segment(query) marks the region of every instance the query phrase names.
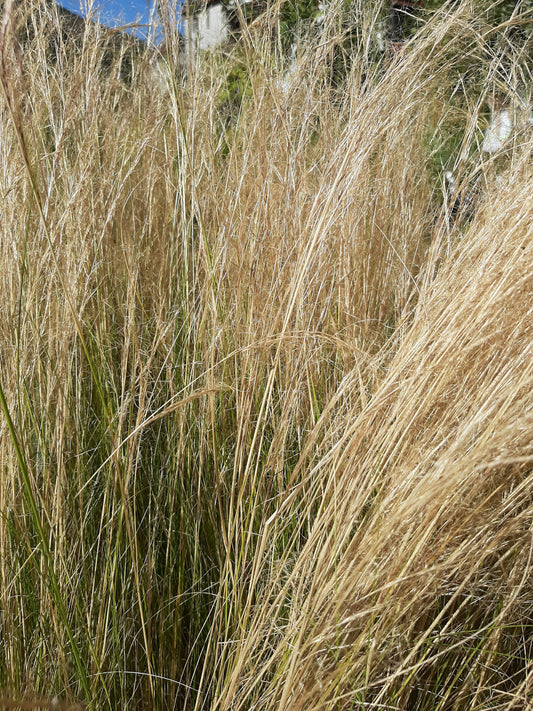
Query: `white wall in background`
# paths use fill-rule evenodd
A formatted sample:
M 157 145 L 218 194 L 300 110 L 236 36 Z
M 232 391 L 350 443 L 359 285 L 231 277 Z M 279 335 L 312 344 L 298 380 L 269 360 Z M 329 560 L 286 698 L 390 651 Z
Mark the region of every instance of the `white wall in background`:
M 501 149 L 510 137 L 513 131 L 521 132 L 533 129 L 533 111 L 526 101 L 519 97 L 513 101 L 511 101 L 506 105 L 496 106 L 494 101 L 489 100 L 489 106 L 491 110 L 491 121 L 485 132 L 481 151 L 491 154 L 495 153 Z
M 185 28 L 184 32 L 187 44 L 188 50 L 208 50 L 221 44 L 227 40 L 229 35 L 229 29 L 226 11 L 222 5 L 217 4 L 209 6 L 200 12 L 191 17 L 184 19 Z

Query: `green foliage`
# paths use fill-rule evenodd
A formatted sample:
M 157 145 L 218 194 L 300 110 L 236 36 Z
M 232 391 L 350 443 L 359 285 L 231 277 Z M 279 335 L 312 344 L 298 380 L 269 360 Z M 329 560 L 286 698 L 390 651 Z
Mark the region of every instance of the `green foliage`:
M 319 11 L 319 0 L 287 0 L 282 4 L 280 16 L 280 23 L 282 34 L 293 34 L 306 23 L 316 17 Z
M 219 104 L 221 116 L 228 118 L 236 114 L 244 100 L 251 97 L 252 93 L 250 75 L 243 57 L 233 62 L 228 72 L 221 88 L 218 93 L 217 99 Z

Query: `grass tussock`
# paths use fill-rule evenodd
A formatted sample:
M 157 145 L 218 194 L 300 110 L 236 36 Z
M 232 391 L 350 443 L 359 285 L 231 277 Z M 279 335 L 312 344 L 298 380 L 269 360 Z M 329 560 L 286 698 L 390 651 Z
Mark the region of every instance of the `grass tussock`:
M 100 27 L 54 42 L 57 21 L 39 5 L 27 11 L 38 28 L 19 50 L 9 23 L 3 25 L 0 58 L 1 293 L 0 316 L 0 679 L 4 708 L 29 708 L 37 697 L 42 708 L 231 710 L 444 709 L 526 709 L 533 699 L 532 644 L 533 217 L 529 135 L 516 132 L 495 157 L 480 153 L 490 93 L 515 95 L 528 63 L 513 24 L 500 29 L 508 45 L 502 55 L 470 2 L 443 8 L 397 56 L 379 56 L 372 43 L 376 8 L 358 4 L 359 37 L 348 53 L 341 10 L 302 41 L 290 72 L 277 52 L 275 6 L 243 34 L 239 44 L 190 62 L 185 79 L 171 50 L 160 72 L 167 92 L 156 87 L 149 56 L 119 48 L 110 58 L 108 38 Z M 442 172 L 454 169 L 458 193 L 448 195 Z M 468 192 L 473 209 L 454 211 L 452 205 Z M 529 18 L 517 14 L 513 21 L 519 29 Z

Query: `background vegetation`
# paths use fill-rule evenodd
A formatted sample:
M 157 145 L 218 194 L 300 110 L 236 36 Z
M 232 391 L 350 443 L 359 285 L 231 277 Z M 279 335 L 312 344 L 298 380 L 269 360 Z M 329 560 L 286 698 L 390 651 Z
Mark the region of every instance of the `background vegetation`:
M 48 6 L 35 5 L 30 14 L 39 30 L 20 52 L 6 23 L 0 38 L 1 301 L 0 306 L 0 683 L 4 707 L 71 708 L 76 701 L 91 709 L 322 711 L 357 709 L 527 709 L 533 698 L 532 633 L 533 219 L 530 133 L 517 128 L 503 150 L 493 156 L 480 153 L 489 95 L 513 102 L 528 96 L 528 8 L 495 33 L 472 2 L 452 3 L 428 21 L 399 55 L 375 51 L 376 7 L 360 4 L 358 34 L 345 74 L 332 80 L 332 66 L 345 49 L 335 12 L 307 39 L 290 70 L 274 42 L 278 5 L 244 32 L 239 44 L 191 62 L 185 79 L 169 52 L 156 87 L 150 56 L 136 56 L 124 84 L 120 54 L 110 63 L 102 28 L 88 26 L 81 40 L 63 38 Z M 457 187 L 451 195 L 442 172 L 453 168 Z M 236 71 L 244 87 L 227 92 Z

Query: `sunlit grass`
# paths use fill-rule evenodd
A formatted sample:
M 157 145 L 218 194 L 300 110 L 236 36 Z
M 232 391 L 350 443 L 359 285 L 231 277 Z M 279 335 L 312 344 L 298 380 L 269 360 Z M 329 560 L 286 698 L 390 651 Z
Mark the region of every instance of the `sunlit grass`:
M 372 13 L 364 15 L 368 42 L 357 46 L 344 82 L 331 69 L 339 57 L 342 24 L 332 21 L 307 40 L 290 75 L 275 52 L 276 7 L 232 48 L 198 59 L 183 78 L 170 50 L 163 73 L 169 91 L 152 85 L 151 57 L 133 53 L 127 79 L 105 51 L 107 38 L 98 27 L 49 51 L 53 17 L 19 54 L 8 29 L 1 53 L 0 185 L 1 189 L 0 434 L 0 706 L 45 708 L 231 710 L 422 709 L 525 709 L 533 691 L 531 629 L 532 259 L 530 141 L 524 133 L 494 156 L 482 155 L 485 100 L 502 73 L 522 65 L 494 55 L 484 29 L 465 4 L 432 20 L 398 57 L 379 58 L 371 47 Z M 475 209 L 454 219 L 444 199 L 444 170 L 453 170 L 458 189 L 475 184 Z

